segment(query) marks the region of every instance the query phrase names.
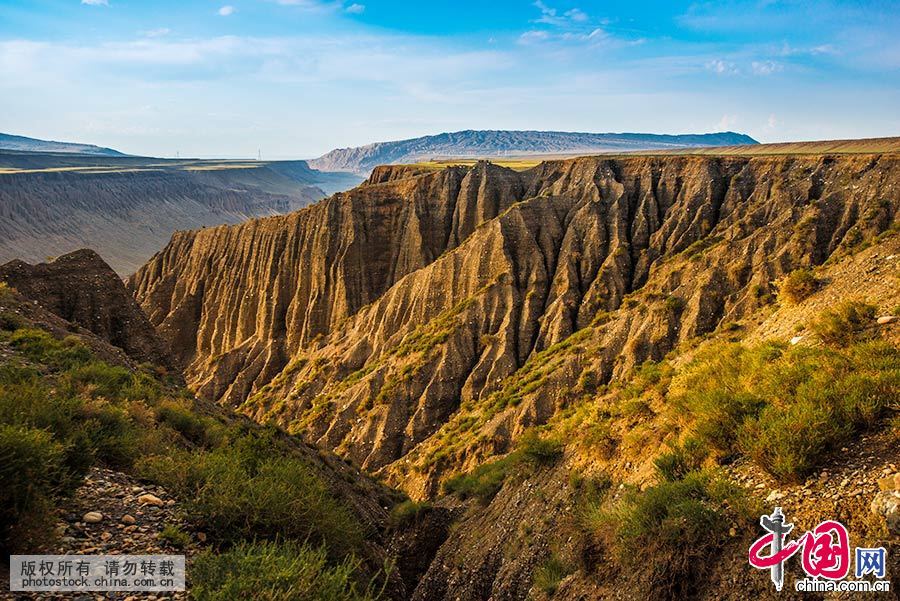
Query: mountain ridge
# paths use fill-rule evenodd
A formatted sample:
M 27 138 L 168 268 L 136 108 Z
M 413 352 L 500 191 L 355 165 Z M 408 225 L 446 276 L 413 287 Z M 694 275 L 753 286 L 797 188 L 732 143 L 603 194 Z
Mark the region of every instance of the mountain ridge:
M 90 144 L 46 140 L 4 133 L 0 133 L 0 150 L 11 150 L 31 152 L 42 152 L 65 153 L 96 156 L 128 156 L 123 153 L 113 149 Z
M 437 157 L 473 157 L 480 158 L 510 155 L 563 154 L 619 151 L 656 150 L 690 147 L 727 146 L 758 143 L 750 136 L 733 132 L 702 134 L 591 133 L 526 130 L 464 130 L 402 140 L 372 143 L 362 146 L 336 149 L 308 162 L 311 166 L 330 171 L 349 171 L 364 175 L 377 165 L 395 163 L 412 163 Z

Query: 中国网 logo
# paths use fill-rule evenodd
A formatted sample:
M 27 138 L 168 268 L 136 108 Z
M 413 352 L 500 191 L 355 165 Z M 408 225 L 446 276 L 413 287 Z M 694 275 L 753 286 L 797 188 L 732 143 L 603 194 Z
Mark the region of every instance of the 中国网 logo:
M 824 521 L 794 540 L 787 540 L 794 527 L 792 523 L 787 523 L 780 507 L 776 507 L 772 514 L 760 516 L 760 524 L 767 533 L 756 540 L 749 549 L 749 563 L 756 568 L 769 570 L 772 581 L 777 591 L 782 591 L 785 576 L 784 569 L 786 561 L 800 552 L 802 568 L 808 577 L 795 581 L 795 590 L 802 592 L 885 592 L 890 590 L 890 583 L 885 579 L 886 563 L 886 552 L 883 547 L 873 548 L 856 547 L 855 552 L 852 556 L 848 530 L 842 523 L 831 520 Z M 853 559 L 855 580 L 847 580 Z M 868 575 L 875 579 L 865 579 Z

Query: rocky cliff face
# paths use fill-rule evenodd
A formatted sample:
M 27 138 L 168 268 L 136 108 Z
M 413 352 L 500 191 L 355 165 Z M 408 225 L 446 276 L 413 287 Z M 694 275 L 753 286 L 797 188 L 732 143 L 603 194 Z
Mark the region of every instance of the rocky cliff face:
M 17 259 L 0 266 L 0 281 L 15 289 L 20 296 L 55 316 L 82 328 L 124 352 L 127 357 L 137 364 L 147 362 L 171 368 L 176 366 L 155 330 L 116 274 L 96 253 L 90 250 L 80 250 L 61 257 L 50 263 L 31 265 Z
M 589 158 L 549 162 L 521 174 L 489 164 L 427 172 L 405 167 L 378 168 L 365 185 L 290 215 L 176 235 L 168 246 L 129 280 L 129 287 L 187 369 L 188 381 L 202 396 L 235 406 L 259 419 L 274 418 L 318 444 L 376 470 L 417 498 L 434 495 L 446 474 L 477 464 L 486 456 L 504 452 L 523 430 L 544 422 L 566 405 L 583 378 L 600 385 L 697 337 L 754 312 L 768 301 L 775 279 L 800 266 L 820 264 L 872 238 L 896 222 L 900 173 L 897 156 L 860 155 L 844 157 L 667 157 Z
M 135 157 L 109 158 L 0 152 L 0 262 L 16 259 L 35 262 L 83 248 L 94 248 L 122 277 L 132 273 L 164 245 L 175 231 L 243 221 L 250 218 L 286 213 L 310 204 L 326 195 L 313 182 L 321 182 L 328 190 L 345 189 L 350 185 L 345 175 L 323 174 L 312 170 L 302 161 L 258 164 L 187 163 Z

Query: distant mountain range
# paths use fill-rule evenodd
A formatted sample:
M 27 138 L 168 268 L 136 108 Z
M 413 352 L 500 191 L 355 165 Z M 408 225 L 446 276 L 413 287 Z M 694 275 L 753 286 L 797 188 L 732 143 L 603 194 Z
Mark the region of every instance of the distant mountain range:
M 747 145 L 759 143 L 748 135 L 732 132 L 701 134 L 668 135 L 637 133 L 579 133 L 544 131 L 467 130 L 397 141 L 374 143 L 359 147 L 337 149 L 308 162 L 311 167 L 325 171 L 343 171 L 366 175 L 376 166 L 384 164 L 413 163 L 436 158 L 486 157 L 635 151 L 646 150 L 666 150 L 680 148 Z
M 65 153 L 100 156 L 127 156 L 122 153 L 113 149 L 87 144 L 43 140 L 8 134 L 0 133 L 0 150 L 7 150 L 52 153 Z

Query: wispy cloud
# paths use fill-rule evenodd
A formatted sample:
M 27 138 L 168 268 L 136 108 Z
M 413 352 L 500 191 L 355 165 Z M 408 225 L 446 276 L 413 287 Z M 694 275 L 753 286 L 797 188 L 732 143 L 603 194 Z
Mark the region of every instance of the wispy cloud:
M 530 45 L 545 43 L 579 43 L 597 46 L 601 44 L 608 45 L 615 43 L 628 44 L 638 44 L 643 42 L 639 39 L 629 40 L 614 37 L 605 27 L 610 24 L 608 19 L 596 19 L 578 7 L 561 11 L 540 0 L 536 0 L 532 5 L 540 11 L 540 17 L 530 20 L 534 25 L 539 26 L 522 33 L 518 38 L 519 44 Z
M 218 15 L 223 16 L 229 16 L 235 13 L 236 11 L 235 7 L 230 5 L 225 5 L 218 9 Z
M 721 59 L 713 59 L 705 62 L 705 68 L 710 71 L 719 75 L 734 75 L 739 73 L 740 71 L 736 64 L 730 61 Z
M 345 8 L 345 12 L 352 14 L 362 14 L 365 10 L 365 5 L 357 3 L 353 3 Z
M 761 61 L 751 61 L 751 70 L 754 75 L 766 76 L 783 70 L 783 66 L 779 63 L 769 60 L 765 60 Z
M 81 4 L 85 5 L 96 6 L 109 6 L 108 0 L 81 0 Z
M 589 21 L 589 17 L 585 12 L 578 8 L 573 8 L 561 13 L 555 8 L 548 5 L 541 0 L 536 0 L 533 4 L 541 13 L 540 17 L 533 20 L 533 22 L 558 27 L 567 27 Z
M 141 31 L 140 35 L 150 38 L 156 38 L 166 36 L 171 33 L 171 29 L 162 27 L 164 28 L 158 28 L 147 30 Z

